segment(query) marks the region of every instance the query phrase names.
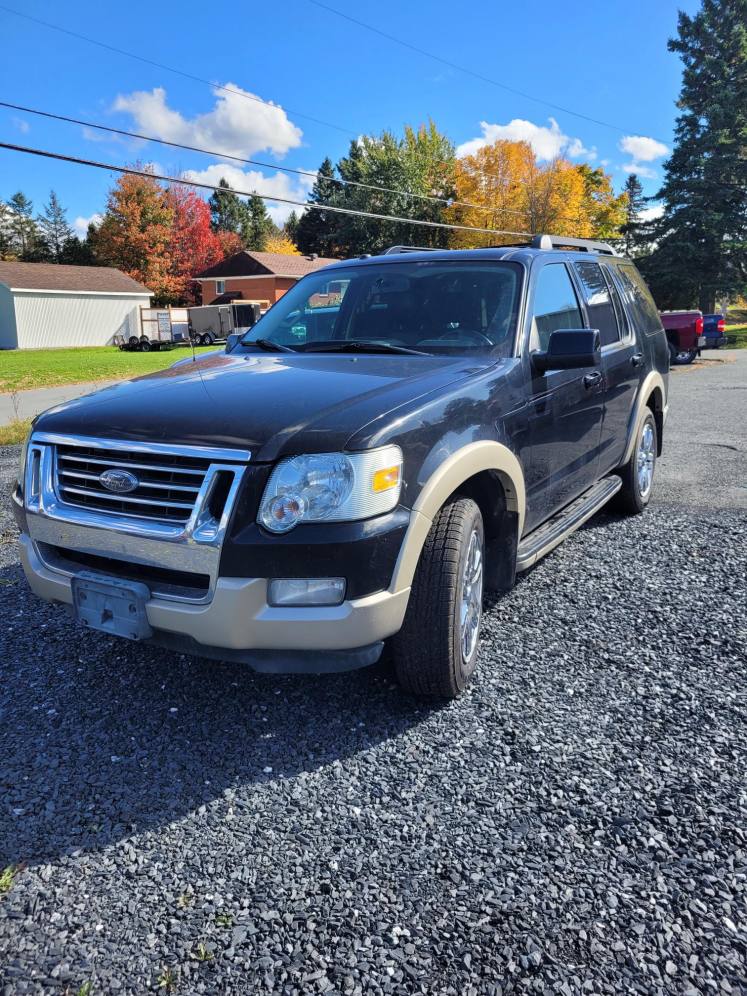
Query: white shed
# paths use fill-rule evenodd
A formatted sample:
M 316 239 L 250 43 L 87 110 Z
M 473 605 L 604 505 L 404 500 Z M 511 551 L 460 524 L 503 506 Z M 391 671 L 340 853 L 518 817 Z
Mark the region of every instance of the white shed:
M 81 346 L 102 346 L 112 344 L 115 335 L 140 336 L 140 306 L 150 306 L 150 291 L 118 269 L 45 263 L 9 262 L 0 261 L 0 349 L 24 349 Z

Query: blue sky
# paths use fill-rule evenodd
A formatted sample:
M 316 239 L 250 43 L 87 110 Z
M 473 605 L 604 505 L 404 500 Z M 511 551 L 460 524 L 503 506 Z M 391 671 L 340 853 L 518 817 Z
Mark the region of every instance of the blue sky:
M 329 5 L 415 45 L 535 97 L 614 126 L 609 128 L 507 91 L 401 47 L 304 0 L 273 4 L 249 0 L 242 4 L 105 4 L 82 0 L 66 5 L 27 0 L 4 0 L 17 10 L 279 105 L 278 111 L 48 29 L 0 9 L 0 99 L 313 172 L 326 154 L 337 160 L 354 136 L 432 119 L 465 151 L 497 137 L 528 138 L 542 157 L 563 154 L 604 165 L 618 190 L 633 167 L 643 178 L 647 195 L 655 194 L 672 136 L 680 78 L 680 60 L 666 51 L 667 38 L 675 33 L 678 8 L 695 12 L 698 0 L 608 0 L 604 4 L 577 0 L 534 0 L 530 3 L 484 0 L 462 5 L 438 0 L 329 0 Z M 0 140 L 116 163 L 152 162 L 171 175 L 183 171 L 212 183 L 225 174 L 234 186 L 303 199 L 311 181 L 269 170 L 225 165 L 218 156 L 206 156 L 87 133 L 79 127 L 0 109 Z M 0 150 L 0 199 L 6 199 L 20 187 L 40 209 L 53 187 L 78 227 L 103 208 L 112 174 Z M 287 210 L 276 206 L 272 213 L 280 222 Z

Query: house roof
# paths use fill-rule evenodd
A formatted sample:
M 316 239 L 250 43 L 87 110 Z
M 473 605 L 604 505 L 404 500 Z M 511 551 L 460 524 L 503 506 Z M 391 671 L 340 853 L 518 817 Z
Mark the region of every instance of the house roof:
M 329 258 L 291 255 L 278 253 L 244 250 L 197 274 L 195 279 L 253 276 L 265 274 L 288 277 L 300 277 L 337 261 Z
M 119 270 L 111 267 L 65 265 L 50 263 L 16 262 L 0 261 L 0 282 L 13 289 L 26 290 L 47 290 L 81 292 L 139 294 L 150 295 L 151 291 Z

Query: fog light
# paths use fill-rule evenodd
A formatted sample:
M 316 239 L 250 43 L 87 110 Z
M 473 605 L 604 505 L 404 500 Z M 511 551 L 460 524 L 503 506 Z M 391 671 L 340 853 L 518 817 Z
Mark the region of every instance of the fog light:
M 333 578 L 329 579 L 270 579 L 268 586 L 268 603 L 273 606 L 332 606 L 341 604 L 344 598 L 346 581 L 342 578 Z

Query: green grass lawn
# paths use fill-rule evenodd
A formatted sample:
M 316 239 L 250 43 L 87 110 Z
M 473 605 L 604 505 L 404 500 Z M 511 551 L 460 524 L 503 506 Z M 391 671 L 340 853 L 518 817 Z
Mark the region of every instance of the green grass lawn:
M 16 350 L 0 351 L 0 392 L 4 393 L 92 381 L 126 379 L 165 368 L 188 355 L 188 350 L 182 348 L 169 351 L 144 353 L 119 351 L 116 347 L 89 347 L 83 348 L 37 350 Z
M 736 343 L 729 343 L 728 348 L 747 348 L 747 325 L 735 325 L 731 326 L 727 325 L 724 333 L 730 338 L 736 336 L 737 340 Z

